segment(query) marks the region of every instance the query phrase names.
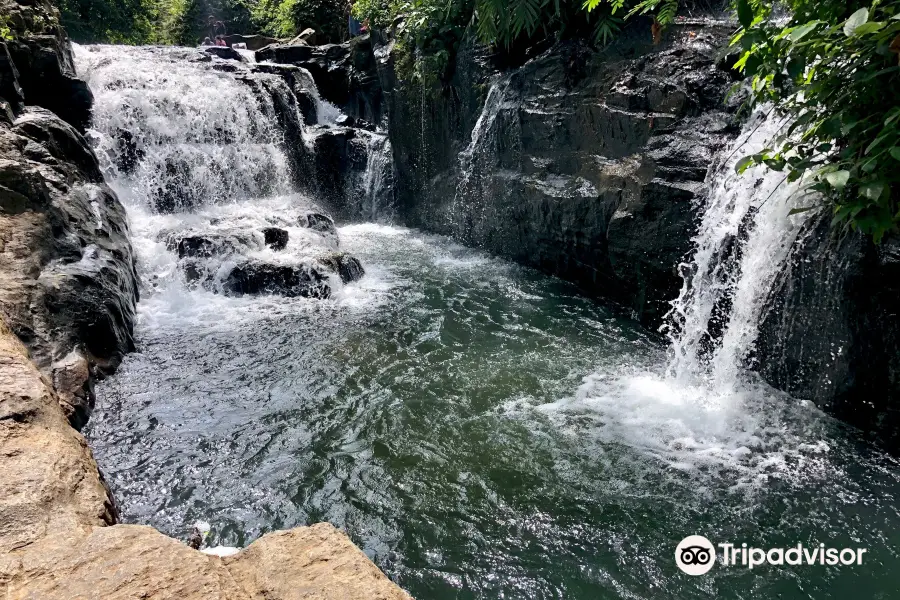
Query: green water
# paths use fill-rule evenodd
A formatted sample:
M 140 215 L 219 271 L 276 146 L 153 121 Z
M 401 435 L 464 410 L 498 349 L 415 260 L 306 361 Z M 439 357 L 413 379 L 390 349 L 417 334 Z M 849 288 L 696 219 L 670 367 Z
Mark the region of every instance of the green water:
M 243 546 L 267 531 L 326 520 L 343 529 L 394 580 L 418 598 L 894 598 L 900 596 L 898 465 L 810 406 L 779 395 L 751 380 L 734 382 L 728 393 L 665 378 L 666 345 L 607 308 L 580 297 L 562 282 L 415 231 L 375 225 L 342 227 L 342 246 L 362 259 L 368 275 L 327 301 L 225 298 L 169 282 L 143 295 L 138 332 L 139 351 L 127 358 L 119 373 L 99 386 L 97 409 L 86 432 L 127 521 L 151 525 L 184 539 L 196 520 L 211 522 L 210 544 Z M 709 574 L 692 578 L 675 568 L 674 546 L 688 534 L 764 548 L 802 544 L 869 549 L 861 566 L 714 567 Z

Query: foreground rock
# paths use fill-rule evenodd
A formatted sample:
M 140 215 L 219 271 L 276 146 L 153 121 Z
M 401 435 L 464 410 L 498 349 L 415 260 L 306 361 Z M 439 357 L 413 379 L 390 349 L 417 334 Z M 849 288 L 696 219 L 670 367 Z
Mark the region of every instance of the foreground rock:
M 148 527 L 121 525 L 93 529 L 91 533 L 69 546 L 50 547 L 42 558 L 23 561 L 23 571 L 30 573 L 27 586 L 20 586 L 16 577 L 7 586 L 7 598 L 39 597 L 43 599 L 100 598 L 107 600 L 145 598 L 254 600 L 263 598 L 268 600 L 302 598 L 321 600 L 409 600 L 409 596 L 393 584 L 341 533 L 327 523 L 267 534 L 236 555 L 224 558 L 203 554 Z

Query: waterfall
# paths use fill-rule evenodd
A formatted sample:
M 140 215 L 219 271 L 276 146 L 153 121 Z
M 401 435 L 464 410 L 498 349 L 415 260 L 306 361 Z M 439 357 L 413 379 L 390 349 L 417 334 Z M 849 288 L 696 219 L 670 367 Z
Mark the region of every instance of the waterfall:
M 389 138 L 385 135 L 367 132 L 365 137 L 366 143 L 367 160 L 365 170 L 361 175 L 359 196 L 361 200 L 358 215 L 365 221 L 391 220 L 394 212 L 393 185 L 393 161 L 392 148 Z
M 817 416 L 808 405 L 796 402 L 759 381 L 752 370 L 755 341 L 776 277 L 785 265 L 805 214 L 790 215 L 791 209 L 804 203 L 799 184 L 786 182 L 784 174 L 758 166 L 738 175 L 734 169 L 739 160 L 768 146 L 781 125 L 777 116 L 756 114 L 708 173 L 706 194 L 698 208 L 702 217 L 693 241 L 695 249 L 689 261 L 679 266 L 685 280 L 679 297 L 673 301 L 665 331 L 669 339 L 666 358 L 644 364 L 629 361 L 599 365 L 597 372 L 587 377 L 574 395 L 541 408 L 564 428 L 582 419 L 595 424 L 589 429 L 579 429 L 579 435 L 596 439 L 603 449 L 622 444 L 637 449 L 653 464 L 660 460 L 672 468 L 673 477 L 684 471 L 694 477 L 723 478 L 741 489 L 753 488 L 771 477 L 790 477 L 791 471 L 819 469 L 828 446 L 819 435 Z M 640 462 L 628 468 L 647 468 Z
M 791 210 L 799 205 L 803 196 L 799 182 L 788 183 L 784 173 L 772 171 L 764 166 L 754 167 L 742 174 L 736 173 L 736 165 L 741 158 L 758 152 L 771 144 L 783 122 L 771 111 L 754 115 L 741 134 L 723 154 L 720 163 L 711 168 L 708 180 L 708 192 L 701 222 L 693 241 L 696 249 L 691 263 L 680 266 L 685 281 L 680 294 L 672 304 L 667 329 L 670 345 L 669 376 L 687 380 L 701 379 L 714 386 L 733 387 L 749 364 L 772 286 L 788 257 L 805 215 L 791 215 Z
M 218 302 L 208 294 L 223 296 L 263 295 L 326 298 L 363 274 L 358 261 L 339 251 L 339 237 L 331 218 L 299 189 L 314 177 L 306 121 L 295 93 L 309 94 L 312 80 L 292 68 L 220 59 L 197 49 L 95 46 L 75 48 L 79 70 L 86 78 L 95 96 L 92 140 L 109 181 L 129 211 L 141 278 L 152 306 L 156 291 L 169 298 L 169 305 L 159 309 L 166 315 L 188 304 L 196 306 Z M 143 316 L 155 310 L 144 303 Z
M 85 73 L 95 96 L 93 127 L 98 155 L 116 190 L 126 201 L 142 204 L 158 212 L 172 212 L 239 198 L 286 194 L 292 190 L 289 162 L 282 144 L 283 135 L 278 129 L 272 97 L 261 89 L 267 80 L 274 81 L 278 76 L 263 74 L 241 81 L 232 74 L 211 68 L 209 57 L 188 49 L 133 49 L 121 47 L 85 47 L 76 49 L 80 72 Z
M 497 120 L 504 105 L 504 98 L 511 80 L 506 77 L 491 82 L 484 105 L 471 133 L 469 144 L 458 156 L 458 174 L 459 178 L 448 218 L 457 235 L 462 235 L 464 239 L 470 239 L 476 222 L 475 211 L 484 213 L 487 203 L 479 201 L 483 192 L 481 188 L 483 175 L 497 166 L 496 148 L 498 135 Z

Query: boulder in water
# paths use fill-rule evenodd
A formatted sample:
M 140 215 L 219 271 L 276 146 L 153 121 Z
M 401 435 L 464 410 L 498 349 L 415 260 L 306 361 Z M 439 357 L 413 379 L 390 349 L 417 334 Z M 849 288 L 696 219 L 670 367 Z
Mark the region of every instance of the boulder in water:
M 245 44 L 247 49 L 254 51 L 258 50 L 274 43 L 278 43 L 278 39 L 267 36 L 254 34 L 250 35 L 234 34 L 224 36 L 226 43 L 230 46 L 236 43 L 241 43 Z
M 279 265 L 255 262 L 248 262 L 233 268 L 223 283 L 224 290 L 231 295 L 258 295 L 269 294 L 290 297 L 304 297 L 324 299 L 330 297 L 331 289 L 327 282 L 327 278 L 314 268 L 304 265 Z
M 302 227 L 308 228 L 324 234 L 332 234 L 337 235 L 337 231 L 333 220 L 328 216 L 320 213 L 310 212 L 299 217 L 298 224 Z
M 229 46 L 207 46 L 202 49 L 207 53 L 223 59 L 243 61 L 242 56 L 234 49 Z
M 335 119 L 335 124 L 339 126 L 346 127 L 352 127 L 356 124 L 356 120 L 351 116 L 344 114 L 342 114 Z
M 316 31 L 312 28 L 307 28 L 289 42 L 289 45 L 304 45 L 315 46 L 317 42 L 317 38 Z
M 332 271 L 339 275 L 343 283 L 349 283 L 361 279 L 365 273 L 363 266 L 359 260 L 346 252 L 335 252 L 319 258 L 319 262 L 326 266 Z
M 205 258 L 231 254 L 237 252 L 240 245 L 247 245 L 245 240 L 240 240 L 234 236 L 220 235 L 191 235 L 177 238 L 171 242 L 180 258 Z
M 283 229 L 275 227 L 268 227 L 263 229 L 265 244 L 267 246 L 273 250 L 278 251 L 284 250 L 289 240 L 289 235 L 287 231 Z

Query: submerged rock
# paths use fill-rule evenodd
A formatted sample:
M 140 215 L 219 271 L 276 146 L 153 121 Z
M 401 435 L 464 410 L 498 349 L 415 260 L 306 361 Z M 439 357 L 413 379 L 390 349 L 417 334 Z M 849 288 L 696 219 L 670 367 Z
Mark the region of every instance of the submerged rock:
M 360 261 L 356 258 L 345 252 L 335 252 L 319 258 L 320 262 L 334 272 L 338 274 L 342 282 L 346 284 L 360 279 L 365 275 L 365 271 Z
M 269 294 L 290 297 L 304 297 L 325 299 L 331 296 L 331 289 L 327 282 L 327 278 L 314 268 L 304 265 L 279 265 L 255 262 L 247 262 L 233 268 L 222 283 L 223 290 L 232 295 L 256 295 Z
M 275 227 L 270 227 L 263 229 L 264 244 L 273 250 L 278 251 L 284 250 L 286 248 L 289 238 L 288 231 Z
M 214 256 L 223 256 L 238 252 L 249 245 L 249 238 L 243 238 L 232 235 L 191 235 L 182 237 L 177 237 L 172 241 L 179 258 L 208 258 Z
M 329 216 L 319 213 L 310 212 L 300 216 L 297 223 L 302 227 L 305 227 L 324 234 L 330 234 L 337 235 L 337 231 L 333 220 Z

